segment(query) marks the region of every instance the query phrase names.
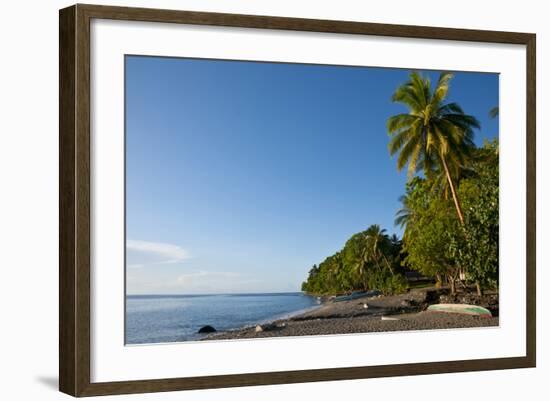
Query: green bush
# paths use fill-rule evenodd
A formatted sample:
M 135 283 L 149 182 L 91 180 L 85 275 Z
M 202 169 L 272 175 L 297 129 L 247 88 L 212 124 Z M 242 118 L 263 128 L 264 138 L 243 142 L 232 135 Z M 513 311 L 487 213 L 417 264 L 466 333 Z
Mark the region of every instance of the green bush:
M 384 269 L 378 272 L 373 272 L 369 275 L 368 280 L 368 285 L 370 289 L 375 289 L 381 291 L 385 295 L 392 295 L 406 292 L 408 287 L 408 283 L 406 279 L 403 275 L 399 274 L 392 274 L 388 269 Z

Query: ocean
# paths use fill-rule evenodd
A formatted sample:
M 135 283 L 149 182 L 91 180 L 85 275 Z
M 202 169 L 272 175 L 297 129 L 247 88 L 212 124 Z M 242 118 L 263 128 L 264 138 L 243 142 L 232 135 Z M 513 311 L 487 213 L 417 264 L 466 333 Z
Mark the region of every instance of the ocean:
M 293 293 L 232 294 L 220 295 L 127 295 L 126 300 L 126 326 L 125 340 L 126 344 L 140 344 L 174 342 L 193 340 L 198 340 L 204 335 L 197 333 L 200 328 L 206 325 L 212 326 L 218 331 L 224 331 L 263 323 L 294 315 L 319 306 L 318 299 L 298 292 Z

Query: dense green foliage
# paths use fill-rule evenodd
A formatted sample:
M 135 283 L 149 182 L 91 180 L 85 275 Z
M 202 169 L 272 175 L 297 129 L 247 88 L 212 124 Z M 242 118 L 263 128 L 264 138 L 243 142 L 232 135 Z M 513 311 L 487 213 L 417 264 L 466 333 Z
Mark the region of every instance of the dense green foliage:
M 499 233 L 499 176 L 498 153 L 498 142 L 488 143 L 477 152 L 477 160 L 473 160 L 472 167 L 477 175 L 460 181 L 459 194 L 463 202 L 465 210 L 465 233 L 464 240 L 458 243 L 456 247 L 457 263 L 465 268 L 466 280 L 470 282 L 479 283 L 482 288 L 498 286 L 498 255 Z
M 366 230 L 350 237 L 342 249 L 326 259 L 318 265 L 314 265 L 310 271 L 307 279 L 302 285 L 302 290 L 318 295 L 348 293 L 355 290 L 377 289 L 387 294 L 391 294 L 404 291 L 406 287 L 406 281 L 402 275 L 401 260 L 400 256 L 402 244 L 395 236 L 389 237 L 384 230 L 377 225 L 372 225 Z
M 457 276 L 457 267 L 453 257 L 453 251 L 452 247 L 455 242 L 455 237 L 461 230 L 459 222 L 454 213 L 452 202 L 440 196 L 433 192 L 429 181 L 417 177 L 407 184 L 406 202 L 411 212 L 405 230 L 404 246 L 408 255 L 403 259 L 406 265 L 426 276 L 435 277 L 446 277 L 453 278 Z
M 403 201 L 407 208 L 407 215 L 404 239 L 404 249 L 406 253 L 403 263 L 427 276 L 433 276 L 450 284 L 452 289 L 457 281 L 476 284 L 482 288 L 495 288 L 498 284 L 498 254 L 499 232 L 498 205 L 498 142 L 495 141 L 473 151 L 473 157 L 464 170 L 463 177 L 459 182 L 458 193 L 464 208 L 464 225 L 461 225 L 454 212 L 452 201 L 443 194 L 433 190 L 432 179 L 416 177 L 407 184 L 407 191 Z
M 342 249 L 311 269 L 301 290 L 316 294 L 339 294 L 358 290 L 377 289 L 386 294 L 404 292 L 408 286 L 403 271 L 416 270 L 423 276 L 435 278 L 439 284 L 448 284 L 454 294 L 457 284 L 476 284 L 479 294 L 485 288 L 498 288 L 499 200 L 499 145 L 496 139 L 478 148 L 473 143 L 473 128 L 480 128 L 477 119 L 466 114 L 457 103 L 445 103 L 452 75 L 443 72 L 433 90 L 429 80 L 413 72 L 408 81 L 397 89 L 391 100 L 404 104 L 410 112 L 393 116 L 388 119 L 389 149 L 391 155 L 397 154 L 397 166 L 400 171 L 408 162 L 409 179 L 401 200 L 402 206 L 396 213 L 395 224 L 404 230 L 402 242 L 395 236 L 390 237 L 377 224 L 349 238 Z M 498 107 L 490 111 L 493 116 L 498 114 Z M 421 170 L 422 176 L 413 176 Z

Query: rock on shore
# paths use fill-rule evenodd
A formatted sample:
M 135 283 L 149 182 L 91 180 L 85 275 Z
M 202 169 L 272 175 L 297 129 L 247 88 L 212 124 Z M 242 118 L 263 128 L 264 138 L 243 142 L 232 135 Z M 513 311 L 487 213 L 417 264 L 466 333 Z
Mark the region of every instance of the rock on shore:
M 198 330 L 199 335 L 200 334 L 204 334 L 217 332 L 217 330 L 213 327 L 209 325 L 207 325 L 202 327 Z

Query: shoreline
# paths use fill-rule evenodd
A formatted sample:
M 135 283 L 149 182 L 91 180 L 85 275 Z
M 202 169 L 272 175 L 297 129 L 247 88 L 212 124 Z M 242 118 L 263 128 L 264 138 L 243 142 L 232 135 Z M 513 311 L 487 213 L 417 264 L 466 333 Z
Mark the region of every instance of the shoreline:
M 312 335 L 326 335 L 360 333 L 442 329 L 484 327 L 499 327 L 498 308 L 496 303 L 496 313 L 491 318 L 452 313 L 426 311 L 428 304 L 439 303 L 439 298 L 445 300 L 444 290 L 438 289 L 414 289 L 404 294 L 389 296 L 374 296 L 339 302 L 325 302 L 311 310 L 302 313 L 298 312 L 292 316 L 272 319 L 267 322 L 236 329 L 208 334 L 200 341 L 219 340 L 246 339 Z M 435 291 L 438 299 L 431 299 Z
M 272 324 L 279 321 L 285 321 L 294 319 L 299 317 L 303 315 L 306 315 L 322 308 L 325 304 L 321 302 L 320 304 L 316 305 L 303 309 L 298 310 L 291 312 L 280 314 L 260 321 L 254 324 L 249 325 L 242 327 L 229 330 L 230 331 L 241 330 L 247 328 L 254 328 L 258 325 L 267 325 Z

